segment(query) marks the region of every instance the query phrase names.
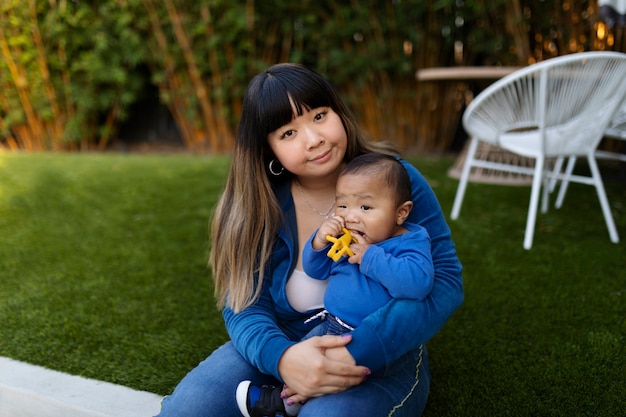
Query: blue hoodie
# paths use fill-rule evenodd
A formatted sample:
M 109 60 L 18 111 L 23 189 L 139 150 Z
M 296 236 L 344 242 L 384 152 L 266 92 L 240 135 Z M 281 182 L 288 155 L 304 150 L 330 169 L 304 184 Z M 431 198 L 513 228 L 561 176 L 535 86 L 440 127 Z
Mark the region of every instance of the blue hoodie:
M 434 269 L 432 261 L 430 239 L 425 228 L 411 222 L 405 222 L 401 225 L 407 231 L 399 235 L 392 236 L 383 241 L 370 245 L 364 253 L 359 264 L 351 264 L 346 256 L 336 261 L 327 256 L 330 244 L 319 250 L 314 249 L 312 243 L 317 231 L 308 239 L 302 254 L 302 265 L 306 274 L 313 279 L 328 280 L 324 298 L 324 307 L 327 311 L 352 327 L 356 327 L 371 313 L 387 304 L 392 298 L 400 298 L 422 300 L 430 293 L 434 282 Z
M 394 299 L 364 319 L 352 333 L 353 339 L 346 347 L 358 364 L 373 370 L 392 363 L 396 359 L 430 339 L 444 324 L 463 301 L 462 266 L 457 257 L 451 234 L 438 201 L 429 184 L 417 169 L 401 159 L 411 178 L 414 207 L 407 221 L 422 225 L 430 235 L 435 276 L 434 284 L 430 295 L 423 301 L 403 299 Z M 260 298 L 251 306 L 236 314 L 227 306 L 223 311 L 226 328 L 237 350 L 253 365 L 263 373 L 270 374 L 281 380 L 278 370 L 278 363 L 284 352 L 299 341 L 316 323 L 303 323 L 313 312 L 299 313 L 290 306 L 286 293 L 286 284 L 295 267 L 299 250 L 298 245 L 295 209 L 290 189 L 290 182 L 286 181 L 276 188 L 276 194 L 284 214 L 285 221 L 276 239 L 272 256 L 267 266 Z

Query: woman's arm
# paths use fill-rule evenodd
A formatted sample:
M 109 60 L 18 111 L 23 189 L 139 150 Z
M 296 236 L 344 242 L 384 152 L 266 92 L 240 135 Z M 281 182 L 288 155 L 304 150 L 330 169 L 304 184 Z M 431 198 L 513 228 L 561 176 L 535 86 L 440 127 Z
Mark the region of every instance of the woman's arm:
M 435 272 L 435 278 L 432 292 L 424 301 L 404 300 L 393 300 L 383 307 L 367 317 L 353 332 L 353 341 L 346 347 L 357 363 L 375 369 L 392 362 L 403 354 L 425 342 L 437 333 L 463 301 L 463 284 L 461 275 L 462 267 L 458 259 L 450 231 L 436 196 L 424 177 L 411 165 L 403 161 L 412 180 L 414 207 L 408 221 L 419 224 L 426 228 L 431 238 L 432 255 Z
M 296 343 L 288 338 L 278 325 L 272 299 L 269 293 L 269 288 L 264 288 L 259 300 L 251 306 L 238 313 L 234 313 L 227 305 L 222 312 L 226 328 L 232 341 L 239 352 L 246 360 L 257 368 L 263 373 L 273 375 L 279 378 L 278 369 L 278 363 L 283 352 Z

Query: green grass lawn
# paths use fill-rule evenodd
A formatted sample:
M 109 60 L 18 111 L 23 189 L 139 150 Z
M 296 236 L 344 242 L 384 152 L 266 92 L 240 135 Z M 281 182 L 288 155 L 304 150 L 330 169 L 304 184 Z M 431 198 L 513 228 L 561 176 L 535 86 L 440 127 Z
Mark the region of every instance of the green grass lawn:
M 184 155 L 58 154 L 0 153 L 0 355 L 87 377 L 104 380 L 167 395 L 186 372 L 227 339 L 220 313 L 215 309 L 207 264 L 208 221 L 227 172 L 228 158 Z M 608 416 L 623 415 L 626 405 L 626 243 L 611 244 L 594 190 L 588 186 L 572 184 L 562 209 L 539 215 L 533 248 L 529 252 L 521 248 L 530 188 L 470 184 L 459 220 L 450 223 L 464 271 L 466 302 L 428 345 L 433 378 L 426 416 Z M 430 181 L 448 216 L 458 181 L 446 176 L 452 157 L 412 159 Z M 626 242 L 626 178 L 620 174 L 613 163 L 600 164 L 619 233 Z

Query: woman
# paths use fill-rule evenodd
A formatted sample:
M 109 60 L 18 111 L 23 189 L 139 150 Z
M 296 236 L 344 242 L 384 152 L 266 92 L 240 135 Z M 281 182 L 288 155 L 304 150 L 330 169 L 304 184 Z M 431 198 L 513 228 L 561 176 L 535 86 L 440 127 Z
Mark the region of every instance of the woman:
M 431 237 L 435 282 L 430 296 L 424 301 L 394 300 L 368 317 L 350 335 L 317 337 L 298 342 L 318 321 L 304 322 L 323 308 L 324 281 L 313 280 L 302 272 L 301 249 L 306 241 L 334 209 L 336 180 L 346 161 L 367 152 L 397 153 L 389 145 L 365 141 L 360 133 L 352 115 L 331 85 L 318 74 L 300 65 L 279 63 L 256 76 L 247 88 L 227 183 L 213 218 L 211 260 L 216 294 L 231 340 L 214 352 L 183 379 L 172 395 L 164 399 L 160 416 L 240 416 L 234 397 L 238 382 L 251 379 L 255 384 L 288 385 L 291 390 L 284 393 L 293 402 L 309 398 L 300 410 L 300 417 L 326 417 L 350 415 L 369 416 L 418 416 L 425 407 L 430 381 L 427 353 L 423 344 L 439 330 L 463 300 L 461 267 L 438 201 L 424 177 L 406 161 L 402 161 L 411 178 L 414 208 L 408 220 L 425 227 Z

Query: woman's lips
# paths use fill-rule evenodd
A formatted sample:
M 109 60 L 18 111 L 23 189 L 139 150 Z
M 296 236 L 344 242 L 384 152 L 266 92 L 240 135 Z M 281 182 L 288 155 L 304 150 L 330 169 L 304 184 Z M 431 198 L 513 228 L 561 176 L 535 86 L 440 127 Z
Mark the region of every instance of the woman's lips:
M 331 152 L 330 150 L 329 150 L 317 156 L 310 161 L 314 162 L 324 162 L 329 159 Z

